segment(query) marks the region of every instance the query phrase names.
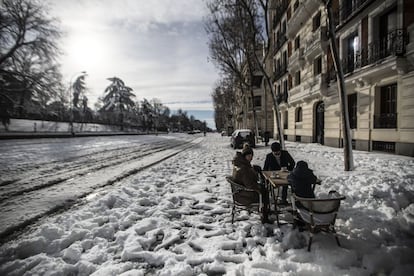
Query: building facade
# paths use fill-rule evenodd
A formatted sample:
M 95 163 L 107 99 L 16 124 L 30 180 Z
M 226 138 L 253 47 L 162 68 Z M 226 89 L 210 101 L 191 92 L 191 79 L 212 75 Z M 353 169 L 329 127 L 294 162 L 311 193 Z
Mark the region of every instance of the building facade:
M 332 5 L 337 43 L 345 82 L 353 148 L 358 150 L 373 151 L 382 151 L 410 156 L 414 156 L 414 1 L 406 0 L 333 0 Z M 336 74 L 328 37 L 328 23 L 326 9 L 320 0 L 275 0 L 270 11 L 272 33 L 273 53 L 271 57 L 273 78 L 279 101 L 284 136 L 287 141 L 313 142 L 336 147 L 343 147 L 342 119 Z

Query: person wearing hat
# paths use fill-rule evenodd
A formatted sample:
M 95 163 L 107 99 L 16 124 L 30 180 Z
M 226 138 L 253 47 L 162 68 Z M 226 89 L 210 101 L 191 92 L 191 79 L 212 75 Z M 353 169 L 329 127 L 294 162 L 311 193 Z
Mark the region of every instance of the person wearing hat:
M 288 179 L 290 185 L 291 185 L 292 189 L 297 196 L 307 198 L 314 198 L 315 196 L 313 191 L 312 186 L 317 181 L 317 177 L 314 175 L 312 170 L 308 168 L 307 162 L 303 161 L 299 161 L 293 171 L 289 174 Z
M 265 171 L 271 171 L 280 170 L 283 168 L 287 168 L 287 170 L 292 171 L 295 166 L 295 162 L 291 155 L 286 150 L 282 150 L 280 145 L 277 141 L 271 144 L 271 148 L 272 152 L 266 155 L 266 157 L 263 169 Z M 282 191 L 282 199 L 281 204 L 287 205 L 287 186 L 283 186 Z
M 264 185 L 260 185 L 260 177 L 258 172 L 251 164 L 254 155 L 253 151 L 248 144 L 244 146 L 242 152 L 236 152 L 236 155 L 233 160 L 233 178 L 235 182 L 246 187 L 246 188 L 254 190 L 262 194 L 262 197 L 264 206 L 262 210 L 262 223 L 271 223 L 268 218 L 269 208 L 269 196 L 267 190 Z M 259 199 L 246 198 L 246 202 L 251 202 Z

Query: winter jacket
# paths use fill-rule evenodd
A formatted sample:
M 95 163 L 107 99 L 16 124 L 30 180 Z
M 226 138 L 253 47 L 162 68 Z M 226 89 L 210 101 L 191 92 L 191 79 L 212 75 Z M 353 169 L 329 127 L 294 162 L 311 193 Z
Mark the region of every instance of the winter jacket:
M 295 162 L 291 155 L 286 151 L 285 150 L 281 150 L 280 161 L 280 165 L 278 162 L 276 158 L 273 153 L 270 153 L 266 155 L 266 157 L 263 169 L 264 171 L 281 170 L 282 167 L 286 167 L 290 172 L 295 166 Z
M 234 181 L 250 189 L 257 190 L 255 191 L 260 191 L 260 186 L 258 183 L 258 175 L 257 173 L 251 165 L 249 161 L 245 159 L 245 157 L 240 153 L 242 152 L 237 152 L 236 155 L 233 160 L 233 166 L 234 164 L 233 173 L 233 177 Z
M 307 198 L 314 198 L 315 196 L 313 191 L 312 186 L 317 181 L 317 177 L 313 173 L 313 171 L 308 168 L 307 165 L 302 165 L 302 161 L 300 161 L 295 169 L 289 174 L 288 179 L 289 183 L 291 186 L 293 191 L 297 196 Z

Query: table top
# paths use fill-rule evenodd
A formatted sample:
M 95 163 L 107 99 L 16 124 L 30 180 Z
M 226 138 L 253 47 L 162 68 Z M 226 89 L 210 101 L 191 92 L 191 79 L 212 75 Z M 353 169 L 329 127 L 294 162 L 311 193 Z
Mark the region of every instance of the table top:
M 290 172 L 288 171 L 282 171 L 278 170 L 280 171 L 262 171 L 263 174 L 266 179 L 274 186 L 284 186 L 289 185 L 287 178 Z

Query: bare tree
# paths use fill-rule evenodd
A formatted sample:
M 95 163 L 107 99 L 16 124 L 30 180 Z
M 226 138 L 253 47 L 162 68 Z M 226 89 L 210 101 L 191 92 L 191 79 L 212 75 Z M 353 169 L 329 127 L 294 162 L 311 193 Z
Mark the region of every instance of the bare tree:
M 350 131 L 350 126 L 348 108 L 345 85 L 344 75 L 340 61 L 336 39 L 334 22 L 332 8 L 332 0 L 326 0 L 325 2 L 328 18 L 329 30 L 330 46 L 333 57 L 334 64 L 336 71 L 338 90 L 340 101 L 342 122 L 342 126 L 344 137 L 343 139 L 344 143 L 344 163 L 345 171 L 353 170 L 354 165 L 353 165 L 352 142 Z
M 276 116 L 276 125 L 280 143 L 283 149 L 285 146 L 283 132 L 281 125 L 281 121 L 278 103 L 275 90 L 272 82 L 272 78 L 266 67 L 266 61 L 271 52 L 270 46 L 271 39 L 269 23 L 270 0 L 241 0 L 225 1 L 215 0 L 221 4 L 217 5 L 215 9 L 209 9 L 213 12 L 215 12 L 224 6 L 224 7 L 233 6 L 244 16 L 240 17 L 235 17 L 234 22 L 230 22 L 235 26 L 241 26 L 244 35 L 243 38 L 248 40 L 243 45 L 248 47 L 237 48 L 235 49 L 229 48 L 228 51 L 237 51 L 245 54 L 244 58 L 248 58 L 256 67 L 263 75 L 265 82 L 269 88 L 271 95 Z M 257 50 L 262 49 L 262 51 Z
M 256 50 L 256 46 L 249 38 L 251 29 L 248 25 L 245 14 L 236 1 L 211 0 L 207 4 L 210 14 L 206 22 L 206 30 L 210 37 L 209 45 L 211 58 L 227 78 L 235 79 L 236 88 L 240 89 L 242 95 L 241 106 L 247 106 L 246 101 L 246 93 L 249 92 L 252 99 L 254 98 L 253 89 L 253 83 L 255 68 L 255 61 L 251 57 L 251 52 Z M 258 130 L 257 115 L 253 104 L 253 118 L 255 126 L 256 138 L 258 137 Z M 248 112 L 244 110 L 244 115 Z
M 13 99 L 18 101 L 18 105 L 22 108 L 26 100 L 30 100 L 41 104 L 46 98 L 58 98 L 63 89 L 59 67 L 56 62 L 59 52 L 57 44 L 60 33 L 56 25 L 56 20 L 49 17 L 47 12 L 47 8 L 34 0 L 0 0 L 0 94 L 7 94 Z

